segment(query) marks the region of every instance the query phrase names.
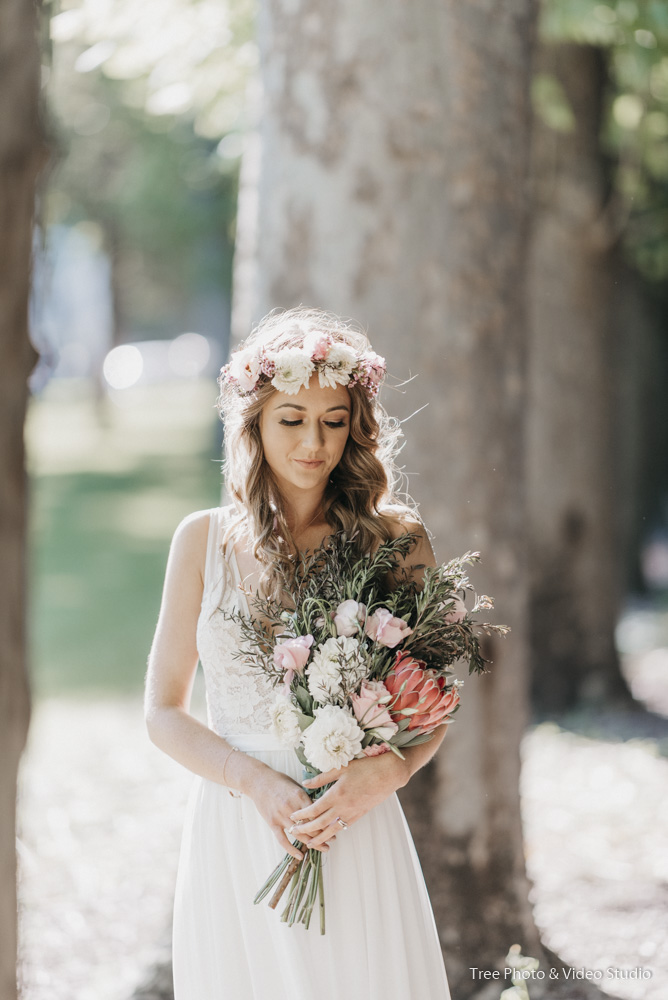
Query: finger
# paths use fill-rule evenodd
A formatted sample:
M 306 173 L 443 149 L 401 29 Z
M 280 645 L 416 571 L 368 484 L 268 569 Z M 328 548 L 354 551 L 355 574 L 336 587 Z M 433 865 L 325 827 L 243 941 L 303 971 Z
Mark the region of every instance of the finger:
M 330 770 L 303 781 L 302 784 L 305 788 L 313 789 L 321 787 L 333 781 L 336 781 L 341 775 L 341 768 Z
M 286 835 L 283 829 L 279 828 L 274 828 L 276 836 L 282 847 L 292 856 L 301 860 L 304 856 L 302 851 L 291 842 Z
M 306 822 L 315 818 L 322 809 L 320 802 L 311 802 L 309 805 L 298 809 L 291 813 L 289 818 L 293 822 L 300 821 Z
M 330 840 L 335 836 L 332 829 L 341 829 L 334 819 L 328 826 L 319 833 L 316 833 L 309 842 L 309 846 L 313 847 Z
M 326 814 L 324 810 L 318 815 L 306 820 L 294 820 L 292 833 L 298 836 L 309 835 L 316 831 L 320 831 L 323 827 L 323 816 Z
M 299 824 L 295 829 L 300 837 L 304 836 L 308 837 L 315 836 L 331 826 L 336 820 L 338 813 L 333 809 L 328 809 L 309 822 Z

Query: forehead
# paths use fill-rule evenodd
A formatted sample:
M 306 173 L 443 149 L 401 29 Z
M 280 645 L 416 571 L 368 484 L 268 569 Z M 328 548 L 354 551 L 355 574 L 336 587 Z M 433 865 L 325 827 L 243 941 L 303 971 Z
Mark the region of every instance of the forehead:
M 267 402 L 265 409 L 271 411 L 282 409 L 294 411 L 298 409 L 308 413 L 321 413 L 337 409 L 340 413 L 344 410 L 350 411 L 350 396 L 346 386 L 338 385 L 333 388 L 320 386 L 317 376 L 312 376 L 308 387 L 302 387 L 297 394 L 289 394 L 276 391 Z

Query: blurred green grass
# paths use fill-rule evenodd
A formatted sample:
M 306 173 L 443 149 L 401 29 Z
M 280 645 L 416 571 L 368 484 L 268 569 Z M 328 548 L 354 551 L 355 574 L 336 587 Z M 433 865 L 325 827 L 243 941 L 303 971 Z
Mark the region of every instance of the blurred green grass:
M 158 615 L 169 544 L 176 525 L 188 513 L 220 504 L 220 426 L 214 408 L 215 384 L 204 381 L 185 381 L 129 389 L 110 397 L 97 397 L 91 384 L 64 380 L 51 383 L 40 397 L 31 400 L 26 425 L 26 442 L 30 489 L 29 512 L 29 642 L 33 693 L 38 697 L 68 693 L 133 693 L 142 689 L 149 649 Z

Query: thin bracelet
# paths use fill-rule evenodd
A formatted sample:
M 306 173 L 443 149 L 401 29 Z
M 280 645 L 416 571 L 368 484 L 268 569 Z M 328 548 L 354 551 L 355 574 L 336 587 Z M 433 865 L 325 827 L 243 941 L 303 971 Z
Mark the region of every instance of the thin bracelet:
M 222 778 L 222 782 L 225 786 L 225 772 L 227 764 L 229 758 L 233 752 L 238 750 L 238 747 L 234 746 L 228 753 L 225 759 L 223 766 Z M 228 787 L 229 794 L 235 797 L 240 797 L 240 793 L 234 791 Z

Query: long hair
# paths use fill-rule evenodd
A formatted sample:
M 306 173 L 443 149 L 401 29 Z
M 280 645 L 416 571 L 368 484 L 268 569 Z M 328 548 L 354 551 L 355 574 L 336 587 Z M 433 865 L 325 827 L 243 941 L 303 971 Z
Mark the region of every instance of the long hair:
M 289 583 L 298 549 L 288 527 L 284 501 L 264 454 L 260 431 L 260 415 L 264 406 L 276 389 L 268 382 L 260 384 L 255 392 L 242 396 L 230 385 L 223 385 L 216 404 L 225 428 L 223 470 L 226 487 L 235 509 L 224 534 L 224 543 L 248 537 L 255 559 L 262 567 L 259 589 L 264 595 L 278 597 L 283 586 Z M 403 434 L 398 419 L 389 417 L 382 405 L 359 384 L 348 385 L 351 407 L 349 435 L 341 459 L 332 472 L 323 497 L 323 513 L 333 532 L 344 530 L 360 554 L 371 551 L 375 544 L 390 540 L 397 515 L 410 512 L 413 520 L 419 521 L 414 503 L 405 492 L 397 493 L 402 476 L 395 463 Z M 307 333 L 327 332 L 335 342 L 350 345 L 358 354 L 371 348 L 363 330 L 331 313 L 312 308 L 299 307 L 287 310 L 274 310 L 261 320 L 240 347 L 263 347 L 269 351 L 302 347 Z

